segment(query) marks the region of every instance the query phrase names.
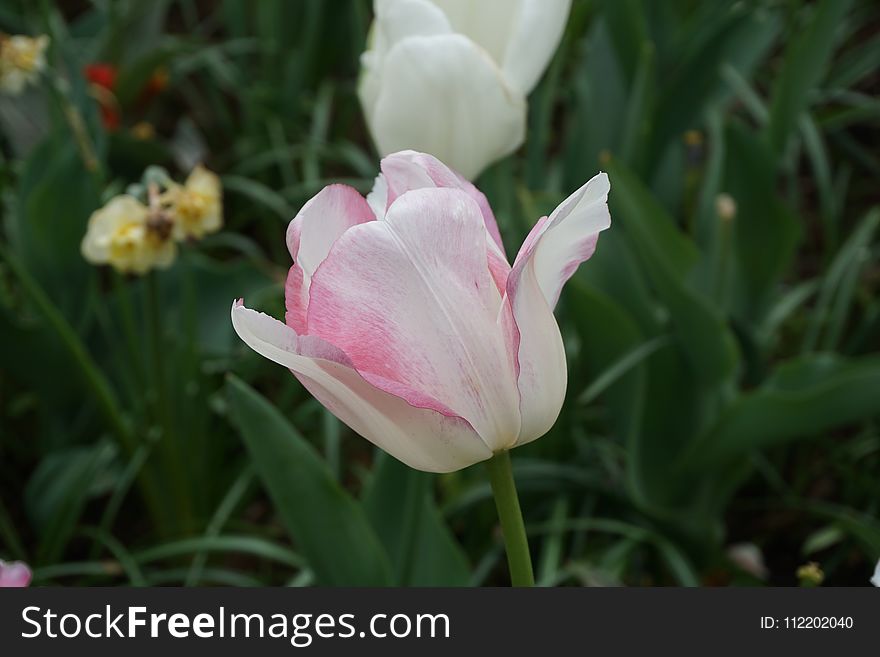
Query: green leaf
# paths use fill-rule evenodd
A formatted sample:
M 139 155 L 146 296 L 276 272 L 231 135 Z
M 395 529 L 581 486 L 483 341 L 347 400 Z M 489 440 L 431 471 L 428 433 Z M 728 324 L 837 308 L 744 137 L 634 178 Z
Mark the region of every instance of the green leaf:
M 761 315 L 775 294 L 777 284 L 790 265 L 800 238 L 800 225 L 784 203 L 780 200 L 775 184 L 774 158 L 768 147 L 739 123 L 731 123 L 725 133 L 726 155 L 725 161 L 724 190 L 735 200 L 737 211 L 733 223 L 733 246 L 736 262 L 734 284 L 734 313 L 749 322 Z
M 830 323 L 832 328 L 844 319 L 838 315 L 849 309 L 845 306 L 835 314 L 832 308 L 841 305 L 841 291 L 845 292 L 845 284 L 849 272 L 858 271 L 862 262 L 860 256 L 869 246 L 880 223 L 880 208 L 875 208 L 867 213 L 840 249 L 823 276 L 816 305 L 811 315 L 810 322 L 804 338 L 803 351 L 811 351 L 816 348 L 823 328 Z M 826 334 L 826 345 L 833 343 Z M 839 303 L 834 303 L 836 295 Z
M 648 40 L 647 20 L 645 15 L 644 6 L 640 0 L 601 0 L 601 11 L 606 23 L 619 62 L 629 81 L 633 80 L 640 65 L 639 57 Z
M 363 510 L 353 498 L 338 485 L 316 451 L 269 402 L 237 377 L 230 376 L 227 383 L 227 392 L 232 417 L 249 452 L 260 477 L 293 539 L 321 584 L 341 586 L 382 586 L 392 583 L 388 559 Z
M 240 194 L 270 210 L 282 220 L 289 220 L 294 214 L 293 210 L 284 197 L 262 183 L 246 177 L 234 175 L 224 175 L 221 180 L 224 190 Z
M 618 376 L 602 393 L 608 424 L 617 442 L 626 446 L 628 483 L 632 495 L 640 506 L 656 508 L 668 504 L 676 504 L 687 488 L 682 479 L 671 479 L 668 475 L 669 469 L 696 434 L 700 405 L 698 398 L 700 390 L 684 363 L 681 351 L 667 348 L 652 353 Z M 578 377 L 573 376 L 571 386 L 577 381 L 596 381 L 646 342 L 633 317 L 603 293 L 578 283 L 566 293 L 572 297 L 572 316 L 580 334 L 586 336 L 580 349 Z M 679 409 L 676 413 L 668 413 L 673 406 Z M 589 393 L 594 386 L 590 386 L 583 394 Z M 667 337 L 653 338 L 667 341 Z
M 301 557 L 287 548 L 256 536 L 218 535 L 184 539 L 156 545 L 133 555 L 135 562 L 141 565 L 157 561 L 206 552 L 231 553 L 246 554 L 287 565 L 294 568 L 303 568 L 303 561 Z
M 44 457 L 29 481 L 24 492 L 24 502 L 30 518 L 40 537 L 37 559 L 38 563 L 51 563 L 61 556 L 75 529 L 90 493 L 90 486 L 102 470 L 107 468 L 114 453 L 113 446 L 105 441 L 92 446 L 71 448 L 54 452 Z
M 16 254 L 65 315 L 78 321 L 82 313 L 82 300 L 86 295 L 91 269 L 81 255 L 80 248 L 90 214 L 99 205 L 99 195 L 95 180 L 85 168 L 76 149 L 68 135 L 55 135 L 41 143 L 24 162 L 18 189 L 17 207 L 11 218 L 9 240 Z
M 416 486 L 411 485 L 413 479 L 431 477 L 426 474 L 412 469 L 386 454 L 380 453 L 370 484 L 364 495 L 363 504 L 368 517 L 384 545 L 393 563 L 402 563 L 412 558 L 412 565 L 407 579 L 397 584 L 415 586 L 467 586 L 470 576 L 468 561 L 462 549 L 444 522 L 433 501 L 433 496 L 423 492 L 414 527 L 407 529 L 405 511 L 409 501 L 407 497 Z M 404 554 L 408 550 L 413 552 L 409 555 Z
M 612 217 L 617 221 L 618 230 L 624 230 L 659 298 L 669 310 L 673 333 L 696 376 L 705 383 L 719 384 L 731 378 L 736 365 L 736 349 L 732 336 L 715 309 L 688 287 L 686 279 L 694 270 L 698 256 L 696 247 L 685 235 L 678 231 L 672 219 L 637 178 L 616 159 L 607 163 L 612 186 Z
M 698 123 L 702 113 L 727 92 L 721 73 L 723 67 L 729 65 L 738 70 L 743 76 L 747 76 L 770 46 L 778 30 L 778 23 L 773 15 L 766 12 L 749 11 L 740 4 L 720 11 L 716 19 L 700 21 L 700 27 L 687 33 L 687 39 L 679 50 L 685 53 L 667 78 L 661 81 L 661 93 L 655 114 L 653 139 L 649 151 L 653 162 L 659 162 L 667 145 L 682 132 Z
M 808 23 L 791 42 L 786 51 L 782 68 L 773 92 L 767 136 L 771 147 L 778 153 L 782 152 L 790 135 L 798 126 L 798 116 L 808 105 L 811 92 L 822 79 L 833 51 L 835 36 L 850 5 L 850 0 L 822 0 L 815 7 Z
M 877 392 L 880 388 L 880 357 L 874 356 L 848 361 L 830 354 L 817 354 L 796 359 L 779 367 L 772 378 L 756 391 L 744 395 L 723 414 L 713 430 L 709 431 L 688 460 L 689 465 L 699 467 L 731 459 L 754 449 L 761 449 L 808 437 L 875 416 L 879 413 Z

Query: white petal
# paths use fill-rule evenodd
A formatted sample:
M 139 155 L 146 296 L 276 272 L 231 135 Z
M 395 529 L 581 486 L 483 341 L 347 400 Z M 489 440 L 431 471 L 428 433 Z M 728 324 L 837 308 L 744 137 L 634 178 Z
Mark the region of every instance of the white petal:
M 564 284 L 571 276 L 579 264 L 592 256 L 600 232 L 610 227 L 610 216 L 607 205 L 607 197 L 611 187 L 606 173 L 599 173 L 560 204 L 547 219 L 537 224 L 527 237 L 517 256 L 514 267 L 523 259 L 533 257 L 533 270 L 540 288 L 550 308 L 554 309 Z
M 399 397 L 375 388 L 346 363 L 345 355 L 330 345 L 309 336 L 301 337 L 281 322 L 236 303 L 232 309 L 232 322 L 237 333 L 250 347 L 265 357 L 292 370 L 312 394 L 342 421 L 359 434 L 411 467 L 430 472 L 448 472 L 457 470 L 491 457 L 491 452 L 465 420 L 430 409 L 415 407 Z
M 432 0 L 443 12 L 454 30 L 466 36 L 482 47 L 500 67 L 504 59 L 511 37 L 516 31 L 526 0 Z
M 553 56 L 561 40 L 569 14 L 571 0 L 522 0 L 517 18 L 510 33 L 500 66 L 509 84 L 518 89 L 524 94 L 528 94 L 536 85 Z
M 599 232 L 611 225 L 606 203 L 609 185 L 607 176 L 603 173 L 596 176 L 567 199 L 548 217 L 541 219 L 529 234 L 521 248 L 508 278 L 506 301 L 510 316 L 502 315 L 502 323 L 514 323 L 519 336 L 518 356 L 520 369 L 518 384 L 521 402 L 522 426 L 518 444 L 534 440 L 548 431 L 555 421 L 563 403 L 567 382 L 567 369 L 562 339 L 552 311 L 563 285 L 574 272 L 579 264 L 590 257 L 594 251 Z
M 368 204 L 372 210 L 377 220 L 383 220 L 384 218 L 387 206 L 388 190 L 387 182 L 383 174 L 379 173 L 375 178 L 373 187 L 367 195 L 366 199 Z
M 399 41 L 410 36 L 423 36 L 452 33 L 452 29 L 442 11 L 428 0 L 375 0 L 374 7 L 375 18 L 368 40 L 368 50 L 361 55 L 362 72 L 358 89 L 359 95 L 369 124 L 380 92 L 385 59 L 390 49 Z
M 428 0 L 378 0 L 375 4 L 375 37 L 377 41 L 375 50 L 389 49 L 399 41 L 410 36 L 425 36 L 450 33 L 452 29 L 448 20 L 444 13 Z
M 377 79 L 375 103 L 370 103 L 362 87 L 361 96 L 371 130 L 378 149 L 383 156 L 401 150 L 412 149 L 429 153 L 469 179 L 473 179 L 488 165 L 515 150 L 524 140 L 526 109 L 524 96 L 506 85 L 498 68 L 483 50 L 464 36 L 452 35 L 407 37 L 392 47 L 384 61 Z

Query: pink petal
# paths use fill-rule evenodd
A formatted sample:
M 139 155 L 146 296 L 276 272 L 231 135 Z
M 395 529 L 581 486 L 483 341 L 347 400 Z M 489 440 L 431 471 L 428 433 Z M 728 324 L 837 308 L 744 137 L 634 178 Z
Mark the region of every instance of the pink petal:
M 486 197 L 472 183 L 431 155 L 409 150 L 392 153 L 381 161 L 381 169 L 387 185 L 386 200 L 386 209 L 393 203 L 395 199 L 407 191 L 430 187 L 435 187 L 461 189 L 477 202 L 482 213 L 486 229 L 506 261 L 504 247 L 496 220 Z
M 467 421 L 453 414 L 441 404 L 420 393 L 414 393 L 401 384 L 395 384 L 397 394 L 380 389 L 369 382 L 354 369 L 348 356 L 338 348 L 315 336 L 301 336 L 284 324 L 268 316 L 246 308 L 240 301 L 232 306 L 232 322 L 237 333 L 248 345 L 263 356 L 290 369 L 310 392 L 344 423 L 379 447 L 413 468 L 433 472 L 448 472 L 457 470 L 491 457 L 492 453 Z
M 291 256 L 309 276 L 314 272 L 326 256 L 336 239 L 352 226 L 375 219 L 372 211 L 363 196 L 354 188 L 340 184 L 333 184 L 324 188 L 305 204 L 288 226 L 286 241 Z
M 607 175 L 600 173 L 565 200 L 551 215 L 538 221 L 521 247 L 507 281 L 507 295 L 505 299 L 519 338 L 517 350 L 519 369 L 518 385 L 521 401 L 522 426 L 518 444 L 533 440 L 547 432 L 556 420 L 564 398 L 567 381 L 567 368 L 562 340 L 553 313 L 563 285 L 573 274 L 579 264 L 593 255 L 600 232 L 610 226 L 607 198 L 610 187 Z
M 0 561 L 0 588 L 23 588 L 29 586 L 32 576 L 32 574 L 28 566 L 22 562 L 6 562 Z
M 285 285 L 285 305 L 286 309 L 285 320 L 288 325 L 300 334 L 306 334 L 309 294 L 308 283 L 302 269 L 298 264 L 293 264 L 289 270 Z
M 305 318 L 308 306 L 308 293 L 311 276 L 327 255 L 332 245 L 347 229 L 362 222 L 374 220 L 374 215 L 366 201 L 355 189 L 345 185 L 338 184 L 327 186 L 306 203 L 289 225 L 286 238 L 288 249 L 294 262 L 289 272 L 285 288 L 286 322 L 299 332 L 305 332 Z
M 493 451 L 513 444 L 520 430 L 514 356 L 497 321 L 502 299 L 486 265 L 488 242 L 479 207 L 470 196 L 457 189 L 417 189 L 396 197 L 383 220 L 353 227 L 340 238 L 312 279 L 307 331 L 341 348 L 365 377 L 378 376 L 434 398 L 468 421 Z

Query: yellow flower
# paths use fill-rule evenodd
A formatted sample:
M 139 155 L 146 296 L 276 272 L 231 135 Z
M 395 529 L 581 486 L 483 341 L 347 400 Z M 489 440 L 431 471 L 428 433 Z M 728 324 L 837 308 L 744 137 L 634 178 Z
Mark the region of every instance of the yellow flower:
M 218 176 L 200 165 L 191 172 L 184 185 L 175 185 L 166 191 L 166 201 L 174 221 L 174 238 L 180 240 L 187 238 L 200 238 L 209 233 L 219 230 L 222 225 L 222 191 Z
M 120 272 L 142 274 L 153 268 L 168 268 L 176 257 L 176 245 L 170 237 L 171 223 L 160 213 L 156 213 L 131 195 L 119 195 L 110 200 L 104 207 L 93 213 L 89 220 L 87 232 L 81 246 L 81 252 L 87 261 L 94 264 L 109 264 Z
M 35 81 L 46 65 L 45 52 L 49 44 L 49 36 L 43 35 L 33 38 L 21 35 L 13 36 L 0 36 L 0 91 L 14 95 L 21 94 L 26 85 Z

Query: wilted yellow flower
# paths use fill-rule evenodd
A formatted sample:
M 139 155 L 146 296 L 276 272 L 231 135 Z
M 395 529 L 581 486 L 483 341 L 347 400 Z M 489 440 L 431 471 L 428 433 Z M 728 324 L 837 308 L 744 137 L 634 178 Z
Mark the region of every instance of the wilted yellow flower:
M 43 35 L 34 38 L 21 35 L 8 36 L 0 34 L 0 91 L 17 96 L 23 91 L 26 85 L 33 82 L 46 65 L 45 52 L 49 44 L 49 36 Z
M 110 200 L 105 206 L 93 213 L 89 220 L 87 233 L 82 242 L 81 251 L 86 260 L 94 264 L 109 264 L 120 272 L 142 274 L 153 268 L 168 268 L 176 256 L 176 245 L 170 237 L 172 226 L 162 211 L 149 208 L 131 195 L 119 195 Z
M 815 562 L 810 562 L 799 567 L 796 573 L 802 587 L 815 587 L 820 585 L 824 581 L 825 575 L 819 564 Z
M 164 195 L 174 222 L 174 239 L 200 238 L 209 233 L 219 230 L 222 224 L 222 190 L 218 176 L 200 165 L 192 171 L 183 185 L 172 185 Z

